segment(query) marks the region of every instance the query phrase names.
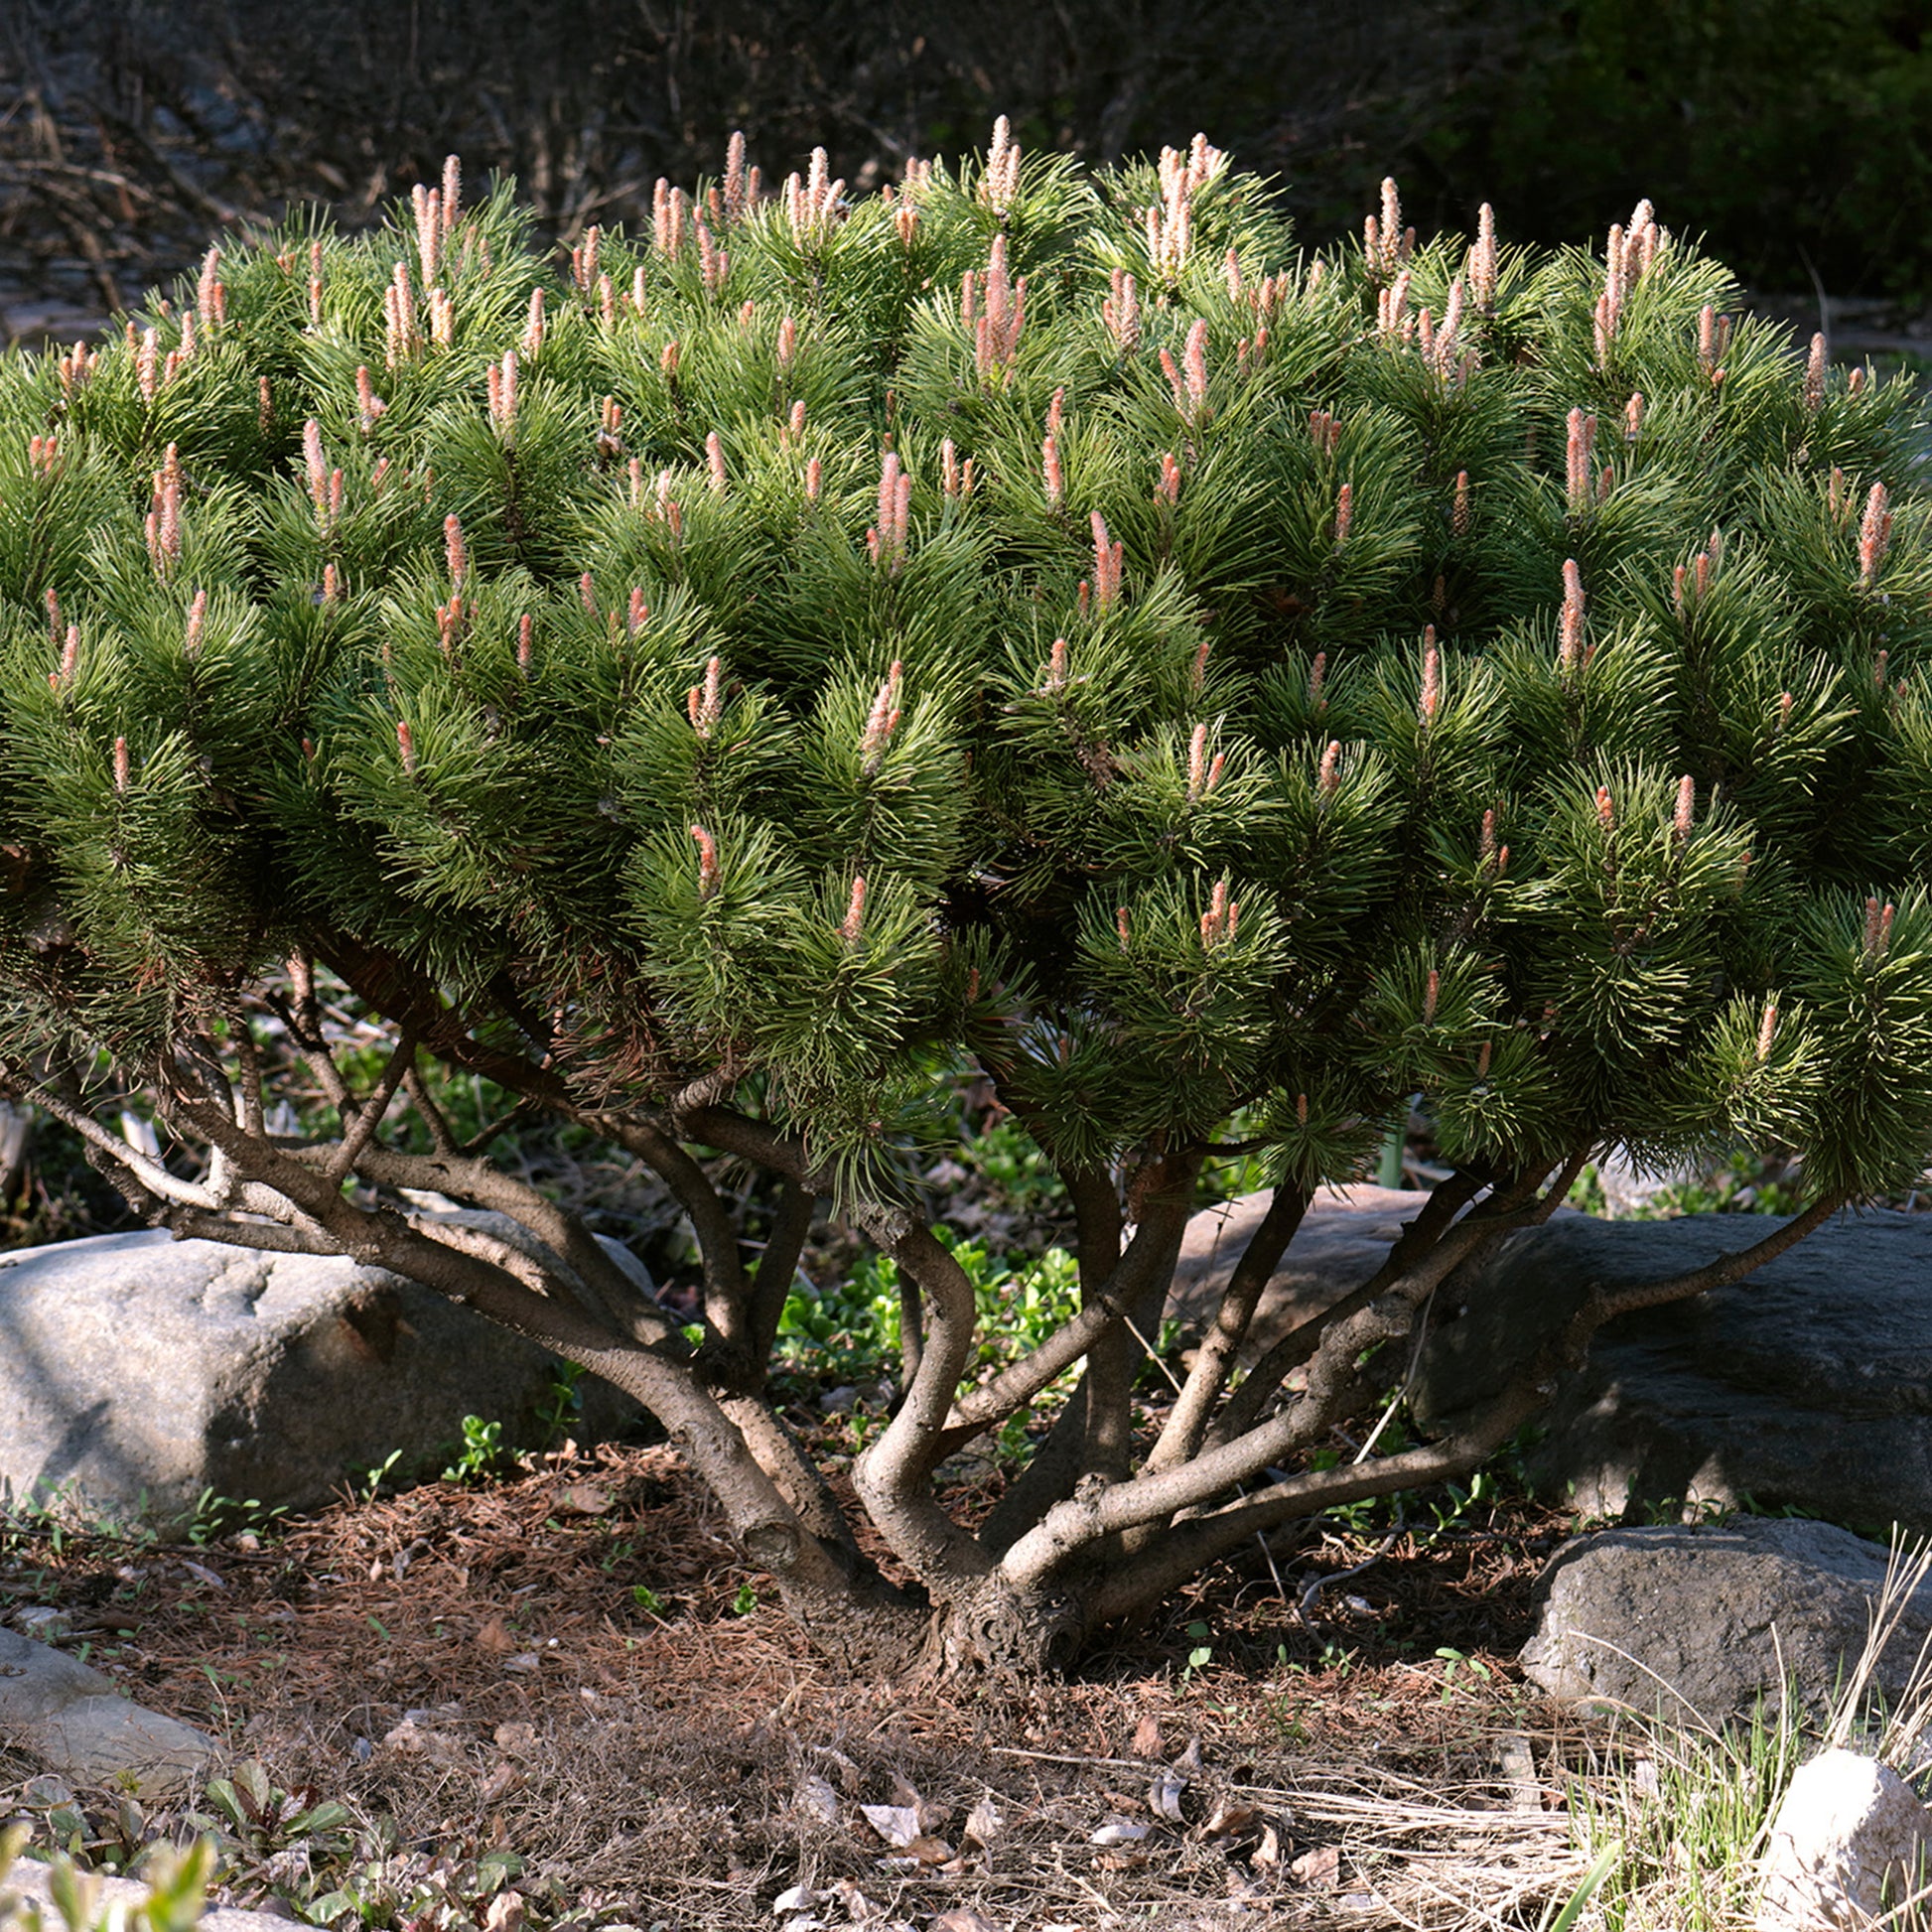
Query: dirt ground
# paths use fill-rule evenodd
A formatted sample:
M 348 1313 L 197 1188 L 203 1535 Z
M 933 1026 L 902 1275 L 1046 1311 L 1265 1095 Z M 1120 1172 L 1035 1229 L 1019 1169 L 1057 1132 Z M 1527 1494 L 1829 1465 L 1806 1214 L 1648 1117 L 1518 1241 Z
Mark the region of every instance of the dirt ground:
M 512 1882 L 530 1921 L 695 1928 L 876 1923 L 957 1932 L 1111 1926 L 1462 1925 L 1498 1909 L 1531 1925 L 1573 1869 L 1557 1774 L 1579 1740 L 1516 1674 L 1538 1569 L 1568 1526 L 1530 1509 L 1417 1535 L 1315 1533 L 1301 1548 L 1203 1578 L 1162 1620 L 1068 1681 L 1031 1687 L 841 1682 L 827 1675 L 734 1558 L 715 1511 L 668 1447 L 609 1447 L 530 1457 L 510 1478 L 469 1487 L 446 1481 L 197 1544 L 110 1542 L 46 1523 L 16 1525 L 0 1554 L 0 1615 L 45 1605 L 68 1613 L 64 1647 L 121 1679 L 136 1700 L 202 1726 L 305 1803 L 341 1799 L 398 1883 L 428 1873 L 459 1894 L 491 1848 L 523 1862 Z M 0 1756 L 0 1808 L 85 1841 L 108 1863 L 184 1822 L 164 1805 L 130 1825 L 110 1794 L 80 1794 L 67 1811 L 25 1760 Z M 331 1863 L 296 1833 L 280 1848 L 265 1837 L 221 1895 L 238 1904 L 313 1889 Z M 404 1912 L 368 1923 L 509 1926 L 480 1893 L 432 1917 Z M 1526 1797 L 1518 1742 L 1513 1787 L 1498 1755 L 1511 1737 L 1527 1743 L 1537 1778 Z M 1310 1585 L 1377 1559 L 1309 1597 Z

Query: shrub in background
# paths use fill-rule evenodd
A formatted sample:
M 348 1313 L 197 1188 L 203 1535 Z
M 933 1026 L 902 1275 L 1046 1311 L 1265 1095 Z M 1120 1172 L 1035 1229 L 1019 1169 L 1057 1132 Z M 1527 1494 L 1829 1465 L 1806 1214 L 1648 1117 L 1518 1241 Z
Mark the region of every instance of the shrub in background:
M 1021 154 L 1002 125 L 987 156 L 855 203 L 820 166 L 758 200 L 739 163 L 692 199 L 663 186 L 648 235 L 588 235 L 559 270 L 530 254 L 508 191 L 466 205 L 455 167 L 368 240 L 304 227 L 227 258 L 98 347 L 0 364 L 0 1083 L 66 1121 L 145 1215 L 186 1235 L 378 1262 L 540 1339 L 656 1412 L 813 1636 L 851 1663 L 1054 1664 L 1257 1532 L 1474 1467 L 1544 1402 L 1610 1314 L 1737 1277 L 1845 1205 L 1918 1174 L 1932 1141 L 1932 714 L 1921 669 L 1932 612 L 1913 392 L 1835 372 L 1732 314 L 1728 277 L 1639 209 L 1599 255 L 1412 236 L 1389 190 L 1361 244 L 1298 257 L 1259 190 L 1205 143 L 1110 174 Z M 1742 1139 L 1800 1147 L 1810 1200 L 1788 1227 L 1693 1276 L 1590 1298 L 1456 1434 L 1377 1453 L 1424 1320 L 1451 1320 L 1488 1246 L 1551 1213 L 1597 1150 L 1667 1160 Z M 978 1068 L 1058 1173 L 1076 1223 L 1079 1309 L 1018 1352 L 984 1347 L 973 1283 L 901 1181 L 957 1071 Z M 802 1242 L 829 1200 L 896 1265 L 903 1389 L 841 1497 L 809 1457 L 766 1381 Z M 1372 1280 L 1242 1367 L 1256 1299 L 1319 1183 L 1353 1174 L 1417 1093 L 1453 1168 Z M 540 1113 L 582 1125 L 651 1167 L 680 1199 L 703 1259 L 699 1341 L 491 1148 Z M 1174 1403 L 1151 1419 L 1133 1396 L 1201 1169 L 1238 1120 L 1278 1184 Z M 1037 1408 L 1053 1418 L 989 1520 L 969 1529 L 934 1481 L 950 1454 Z M 756 1254 L 699 1157 L 712 1149 L 774 1178 L 779 1206 Z M 506 1112 L 459 1132 L 424 1069 L 437 1062 L 494 1084 Z M 422 1189 L 513 1218 L 519 1242 L 422 1215 Z M 864 1555 L 851 1510 L 867 1515 L 904 1582 Z M 150 1106 L 159 1154 L 122 1121 Z

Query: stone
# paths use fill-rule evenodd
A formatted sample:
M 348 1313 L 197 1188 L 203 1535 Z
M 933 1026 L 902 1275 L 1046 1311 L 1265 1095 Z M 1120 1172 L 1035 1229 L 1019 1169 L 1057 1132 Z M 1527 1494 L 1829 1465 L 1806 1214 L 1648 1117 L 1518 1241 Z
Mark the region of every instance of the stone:
M 64 1923 L 51 1891 L 53 1867 L 35 1859 L 22 1856 L 0 1874 L 0 1926 L 16 1923 L 8 1902 L 9 1895 L 38 1904 L 44 1924 L 59 1926 Z M 206 1907 L 196 1920 L 197 1932 L 289 1932 L 291 1921 L 288 1916 L 229 1907 Z M 149 1897 L 149 1886 L 137 1880 L 89 1873 L 83 1882 L 94 1889 L 102 1907 L 122 1913 L 121 1917 L 108 1922 L 98 1915 L 95 1922 L 127 1923 Z
M 141 1707 L 121 1694 L 110 1678 L 63 1652 L 0 1627 L 0 1738 L 40 1761 L 48 1770 L 87 1785 L 130 1781 L 141 1796 L 165 1795 L 195 1781 L 214 1760 L 219 1750 L 212 1738 L 186 1724 Z
M 1804 1520 L 1738 1517 L 1725 1523 L 1608 1529 L 1576 1538 L 1557 1552 L 1539 1584 L 1537 1625 L 1520 1658 L 1528 1680 L 1562 1702 L 1623 1708 L 1716 1725 L 1748 1716 L 1760 1696 L 1769 1710 L 1781 1707 L 1787 1678 L 1800 1687 L 1801 1703 L 1814 1714 L 1824 1710 L 1863 1652 L 1872 1606 L 1885 1587 L 1889 1552 L 1838 1526 Z M 1895 1707 L 1905 1692 L 1922 1644 L 1932 1632 L 1932 1582 L 1903 1601 L 1895 1629 L 1874 1670 L 1872 1683 Z
M 1877 1211 L 1839 1217 L 1738 1284 L 1612 1321 L 1595 1336 L 1586 1368 L 1562 1386 L 1524 1468 L 1539 1492 L 1598 1518 L 1673 1504 L 1795 1510 L 1861 1526 L 1932 1533 L 1932 1215 Z M 1768 1216 L 1713 1215 L 1609 1224 L 1578 1214 L 1511 1236 L 1483 1268 L 1447 1285 L 1421 1357 L 1411 1401 L 1425 1428 L 1444 1429 L 1501 1386 L 1514 1364 L 1574 1311 L 1593 1281 L 1628 1285 L 1681 1273 L 1757 1240 L 1780 1223 Z
M 1932 1874 L 1932 1816 L 1900 1773 L 1870 1758 L 1847 1749 L 1830 1749 L 1798 1768 L 1776 1816 L 1761 1869 L 1762 1882 L 1755 1932 L 1819 1932 L 1819 1928 L 1863 1928 L 1876 1923 L 1882 1912 L 1921 1891 Z
M 1311 1317 L 1375 1273 L 1405 1225 L 1431 1198 L 1426 1192 L 1394 1189 L 1364 1183 L 1323 1189 L 1311 1205 L 1260 1300 L 1242 1358 L 1252 1361 L 1280 1335 Z M 1272 1195 L 1264 1189 L 1203 1209 L 1189 1218 L 1176 1265 L 1165 1314 L 1195 1333 L 1212 1321 L 1225 1282 L 1267 1212 Z
M 167 1528 L 191 1518 L 205 1494 L 271 1507 L 312 1508 L 400 1449 L 399 1467 L 412 1474 L 461 1437 L 466 1415 L 503 1421 L 507 1434 L 531 1426 L 559 1365 L 542 1347 L 388 1272 L 337 1258 L 269 1254 L 153 1231 L 91 1238 L 0 1255 L 0 1489 L 22 1502 L 68 1493 L 84 1511 Z M 615 1433 L 637 1414 L 635 1405 L 606 1383 L 586 1377 L 581 1438 Z M 634 1259 L 606 1243 L 637 1275 Z

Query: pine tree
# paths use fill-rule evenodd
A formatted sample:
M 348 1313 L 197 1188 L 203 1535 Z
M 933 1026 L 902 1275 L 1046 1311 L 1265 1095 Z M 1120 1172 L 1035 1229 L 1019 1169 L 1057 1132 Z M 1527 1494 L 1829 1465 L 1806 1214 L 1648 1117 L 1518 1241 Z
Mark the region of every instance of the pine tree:
M 1299 255 L 1259 184 L 1206 144 L 1099 175 L 1018 150 L 1003 124 L 985 157 L 855 200 L 818 165 L 762 199 L 743 160 L 691 197 L 661 184 L 650 235 L 587 234 L 563 266 L 536 258 L 508 190 L 466 204 L 456 166 L 363 241 L 300 225 L 233 254 L 101 345 L 0 363 L 0 1088 L 64 1120 L 144 1215 L 182 1235 L 377 1262 L 533 1336 L 634 1395 L 662 1420 L 814 1637 L 849 1662 L 1056 1663 L 1258 1532 L 1471 1469 L 1538 1409 L 1612 1314 L 1738 1278 L 1848 1205 L 1914 1178 L 1932 1151 L 1932 563 L 1913 389 L 1804 356 L 1743 315 L 1727 275 L 1640 208 L 1601 250 L 1545 254 L 1406 230 L 1392 184 L 1358 246 Z M 1315 1450 L 1398 1396 L 1437 1286 L 1554 1208 L 1606 1148 L 1659 1164 L 1743 1142 L 1798 1149 L 1809 1204 L 1777 1232 L 1692 1276 L 1589 1298 L 1455 1434 L 1334 1468 Z M 1057 1172 L 1076 1224 L 1082 1310 L 1040 1347 L 982 1370 L 972 1286 L 905 1181 L 962 1071 L 978 1070 Z M 774 1399 L 768 1363 L 802 1243 L 828 1201 L 896 1263 L 906 1292 L 902 1400 L 854 1470 L 858 1504 L 911 1583 L 886 1583 Z M 1253 1361 L 1242 1350 L 1260 1292 L 1320 1184 L 1354 1176 L 1419 1095 L 1450 1171 L 1374 1278 Z M 700 1340 L 495 1152 L 532 1115 L 573 1122 L 654 1170 L 688 1215 L 704 1271 Z M 1272 1163 L 1274 1198 L 1157 1434 L 1137 1433 L 1133 1393 L 1203 1165 L 1231 1139 Z M 940 1504 L 939 1463 L 1050 1398 L 1073 1388 L 990 1520 L 973 1531 Z M 704 1151 L 772 1176 L 779 1202 L 756 1266 Z M 514 1107 L 466 1140 L 437 1105 L 436 1065 L 494 1081 Z M 520 1223 L 518 1243 L 419 1212 L 423 1189 Z M 167 1138 L 158 1161 L 117 1125 L 142 1095 Z M 384 1051 L 345 1035 L 344 1012 L 380 1022 Z

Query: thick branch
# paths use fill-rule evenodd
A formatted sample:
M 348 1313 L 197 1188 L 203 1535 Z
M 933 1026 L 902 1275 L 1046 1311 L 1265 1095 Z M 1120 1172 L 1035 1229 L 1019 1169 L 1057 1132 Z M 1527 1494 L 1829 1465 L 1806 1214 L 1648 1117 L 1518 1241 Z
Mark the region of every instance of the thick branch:
M 1356 1501 L 1452 1479 L 1478 1466 L 1544 1404 L 1546 1398 L 1531 1384 L 1507 1390 L 1477 1422 L 1450 1438 L 1367 1462 L 1285 1477 L 1258 1493 L 1173 1526 L 1138 1554 L 1134 1564 L 1111 1572 L 1089 1608 L 1093 1626 L 1136 1612 L 1205 1567 L 1291 1519 L 1307 1517 Z
M 1144 1467 L 1154 1473 L 1189 1458 L 1199 1449 L 1212 1414 L 1246 1335 L 1259 1301 L 1308 1210 L 1312 1195 L 1309 1188 L 1285 1184 L 1277 1187 L 1267 1212 L 1230 1275 L 1210 1330 L 1198 1348 L 1193 1367 Z
M 596 1311 L 618 1329 L 650 1347 L 676 1344 L 671 1352 L 682 1353 L 682 1328 L 639 1287 L 575 1215 L 487 1162 L 465 1160 L 452 1154 L 408 1155 L 375 1146 L 362 1151 L 356 1170 L 376 1184 L 447 1193 L 507 1216 L 542 1242 L 584 1287 Z M 455 1231 L 447 1227 L 436 1231 L 440 1238 Z
M 1361 1352 L 1406 1330 L 1410 1311 L 1367 1308 L 1331 1327 L 1320 1342 L 1319 1361 L 1335 1371 L 1296 1404 L 1235 1440 L 1205 1449 L 1183 1464 L 1114 1483 L 1055 1505 L 1035 1527 L 1016 1541 L 1002 1559 L 1002 1571 L 1021 1587 L 1035 1587 L 1097 1541 L 1171 1519 L 1180 1511 L 1205 1507 L 1315 1440 L 1332 1422 L 1344 1395 L 1367 1387 L 1353 1365 Z
M 344 1116 L 342 1140 L 327 1170 L 328 1177 L 339 1186 L 356 1168 L 358 1157 L 368 1146 L 415 1059 L 416 1041 L 406 1030 L 400 1035 L 376 1088 L 356 1104 L 352 1113 Z
M 1126 1301 L 1124 1319 L 1097 1339 L 1088 1356 L 1084 1472 L 1119 1481 L 1132 1466 L 1134 1454 L 1132 1393 L 1139 1369 L 1148 1351 L 1144 1337 L 1158 1326 L 1189 1215 L 1200 1155 L 1162 1158 L 1145 1176 L 1139 1217 L 1142 1229 L 1154 1235 L 1156 1243 L 1147 1282 Z
M 574 1115 L 576 1110 L 565 1082 L 556 1072 L 522 1055 L 486 1045 L 475 1038 L 469 1017 L 445 1003 L 435 983 L 383 948 L 364 945 L 344 933 L 334 933 L 316 949 L 319 957 L 361 999 L 438 1057 L 490 1080 L 510 1091 L 531 1096 Z
M 1111 1274 L 1086 1291 L 1080 1311 L 1035 1348 L 956 1402 L 947 1419 L 946 1454 L 951 1452 L 1032 1401 L 1147 1298 L 1157 1280 L 1167 1285 L 1161 1268 L 1170 1230 L 1165 1220 L 1152 1216 L 1142 1222 Z M 1172 1275 L 1173 1259 L 1167 1258 L 1167 1277 Z
M 227 1151 L 237 1170 L 282 1194 L 354 1260 L 402 1275 L 551 1348 L 635 1397 L 662 1422 L 718 1498 L 747 1557 L 772 1573 L 802 1613 L 822 1624 L 840 1609 L 894 1607 L 878 1588 L 852 1574 L 843 1551 L 812 1533 L 770 1474 L 761 1467 L 741 1430 L 687 1370 L 565 1301 L 531 1291 L 506 1267 L 485 1261 L 403 1221 L 391 1211 L 357 1209 L 319 1169 L 243 1132 L 213 1103 L 176 1102 L 205 1138 Z M 217 1236 L 244 1245 L 274 1241 L 281 1230 L 226 1222 Z M 369 1149 L 365 1161 L 384 1151 Z
M 763 1363 L 755 1346 L 750 1285 L 743 1265 L 737 1225 L 703 1169 L 678 1143 L 648 1122 L 606 1117 L 597 1122 L 602 1131 L 643 1161 L 668 1185 L 690 1222 L 698 1244 L 703 1280 L 703 1313 L 713 1346 L 713 1361 L 723 1383 L 748 1394 L 761 1381 Z
M 1822 1197 L 1798 1215 L 1748 1247 L 1722 1255 L 1698 1269 L 1652 1282 L 1630 1285 L 1613 1291 L 1597 1290 L 1593 1298 L 1604 1319 L 1682 1300 L 1737 1282 L 1799 1242 L 1848 1205 L 1850 1194 L 1841 1190 Z
M 897 1415 L 854 1466 L 855 1485 L 871 1517 L 894 1550 L 935 1595 L 944 1598 L 961 1580 L 986 1575 L 992 1564 L 975 1539 L 946 1514 L 931 1493 L 930 1476 L 945 1453 L 943 1424 L 974 1344 L 976 1311 L 972 1284 L 958 1263 L 921 1222 L 905 1210 L 868 1204 L 853 1210 L 856 1223 L 922 1293 L 930 1314 L 923 1357 Z
M 787 1177 L 758 1270 L 752 1296 L 750 1323 L 752 1352 L 759 1364 L 768 1364 L 793 1280 L 818 1205 L 817 1197 L 799 1182 Z
M 0 1077 L 77 1134 L 89 1147 L 132 1176 L 148 1193 L 157 1199 L 218 1213 L 222 1204 L 214 1189 L 181 1179 L 121 1137 L 100 1126 L 89 1113 L 63 1094 L 51 1081 L 35 1079 L 27 1070 L 11 1063 L 0 1062 Z
M 1407 1223 L 1382 1264 L 1370 1278 L 1329 1308 L 1289 1331 L 1264 1353 L 1226 1403 L 1204 1440 L 1215 1445 L 1231 1442 L 1252 1426 L 1287 1375 L 1312 1355 L 1330 1325 L 1343 1319 L 1415 1274 L 1426 1255 L 1430 1258 L 1427 1286 L 1434 1287 L 1476 1247 L 1492 1223 L 1480 1223 L 1473 1212 L 1457 1226 L 1454 1218 L 1485 1183 L 1479 1175 L 1459 1172 L 1438 1185 L 1414 1219 Z M 1495 1200 L 1512 1205 L 1534 1189 L 1534 1178 L 1503 1191 Z
M 1123 1217 L 1118 1188 L 1111 1173 L 1105 1169 L 1068 1169 L 1058 1171 L 1075 1215 L 1076 1257 L 1083 1294 L 1095 1294 L 1097 1285 L 1110 1283 L 1120 1263 L 1123 1228 Z

